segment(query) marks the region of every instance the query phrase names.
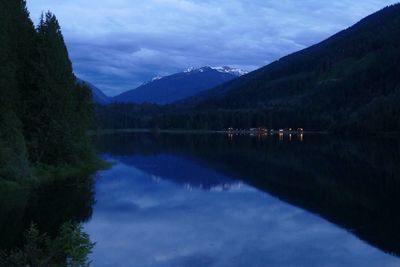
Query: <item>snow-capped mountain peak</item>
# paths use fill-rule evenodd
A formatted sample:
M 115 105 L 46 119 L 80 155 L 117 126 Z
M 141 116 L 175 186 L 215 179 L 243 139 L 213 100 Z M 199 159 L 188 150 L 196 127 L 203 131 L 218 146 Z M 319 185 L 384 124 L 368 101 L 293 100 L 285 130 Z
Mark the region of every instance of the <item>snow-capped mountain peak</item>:
M 227 66 L 211 67 L 205 66 L 197 69 L 193 67 L 187 68 L 189 69 L 184 70 L 184 73 L 203 72 L 207 70 L 215 70 L 222 73 L 226 73 L 234 75 L 239 77 L 240 76 L 247 74 L 248 72 L 241 69 L 236 68 L 232 68 Z
M 188 73 L 192 72 L 196 70 L 195 67 L 189 67 L 188 69 L 184 70 L 184 73 Z
M 161 76 L 157 75 L 159 76 L 154 77 L 151 81 L 153 82 L 161 79 L 165 77 Z
M 216 70 L 223 73 L 229 73 L 238 76 L 242 76 L 248 73 L 248 72 L 241 69 L 228 67 L 229 66 L 220 66 L 218 67 L 212 67 L 212 69 Z
M 217 71 L 221 73 L 224 73 L 233 75 L 239 77 L 248 73 L 248 72 L 245 71 L 241 69 L 228 67 L 229 66 L 225 66 L 213 67 L 205 66 L 200 68 L 190 67 L 183 71 L 183 73 L 187 74 L 198 73 L 203 73 L 209 71 Z M 148 81 L 143 83 L 142 86 L 149 84 L 153 82 L 161 80 L 167 77 L 168 76 L 162 76 L 158 75 Z
M 156 75 L 158 76 L 153 77 L 152 79 L 141 84 L 142 86 L 145 85 L 146 85 L 153 82 L 160 80 L 164 78 L 164 76 Z
M 213 88 L 219 85 L 232 80 L 246 73 L 241 70 L 228 67 L 213 67 L 206 66 L 199 68 L 191 67 L 183 71 L 167 76 L 157 76 L 147 82 L 136 88 L 123 93 L 113 98 L 113 102 L 126 103 L 145 103 L 168 104 L 194 96 L 202 92 Z

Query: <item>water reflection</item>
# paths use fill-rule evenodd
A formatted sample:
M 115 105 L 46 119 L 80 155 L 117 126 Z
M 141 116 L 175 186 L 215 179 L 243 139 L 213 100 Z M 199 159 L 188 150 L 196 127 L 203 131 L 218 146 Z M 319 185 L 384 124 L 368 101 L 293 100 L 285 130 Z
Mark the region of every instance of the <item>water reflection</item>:
M 126 250 L 131 251 L 133 259 L 140 259 L 143 266 L 242 266 L 248 263 L 254 266 L 293 266 L 397 266 L 399 261 L 372 248 L 352 236 L 357 236 L 383 251 L 393 254 L 400 254 L 400 217 L 397 204 L 400 200 L 400 145 L 397 139 L 341 140 L 326 136 L 299 136 L 299 142 L 292 142 L 287 138 L 280 142 L 273 138 L 251 138 L 247 136 L 201 135 L 171 135 L 117 134 L 97 137 L 96 143 L 104 156 L 117 162 L 113 170 L 102 173 L 103 178 L 97 187 L 99 203 L 96 207 L 94 219 L 87 228 L 96 235 L 99 247 L 95 255 L 103 260 L 101 243 L 106 244 L 110 234 L 104 234 L 117 224 L 120 231 L 112 239 L 116 242 L 128 242 L 119 258 L 126 260 Z M 264 191 L 273 196 L 317 214 L 352 233 L 351 235 L 302 210 L 289 206 L 274 198 L 259 193 L 251 187 Z M 229 184 L 230 191 L 221 191 L 217 194 L 199 189 L 211 189 Z M 137 238 L 139 242 L 129 242 L 123 236 Z M 239 181 L 243 181 L 251 186 L 242 185 Z M 191 188 L 190 193 L 181 187 Z
M 84 177 L 67 177 L 63 179 L 49 179 L 49 181 L 44 181 L 33 188 L 27 186 L 8 183 L 0 180 L 0 188 L 1 192 L 0 197 L 0 250 L 7 249 L 14 249 L 21 246 L 24 239 L 23 236 L 26 230 L 30 227 L 31 223 L 35 223 L 40 231 L 51 236 L 58 233 L 60 227 L 63 223 L 67 222 L 79 223 L 88 221 L 92 215 L 92 207 L 94 203 L 94 189 L 93 178 L 84 175 Z
M 219 189 L 228 190 L 233 186 L 237 185 L 239 182 L 222 174 L 205 167 L 197 162 L 195 159 L 186 158 L 170 154 L 165 154 L 161 153 L 156 155 L 147 155 L 114 156 L 114 160 L 115 160 L 134 167 L 144 172 L 159 178 L 166 179 L 182 185 L 189 190 L 192 188 L 198 188 L 204 190 Z

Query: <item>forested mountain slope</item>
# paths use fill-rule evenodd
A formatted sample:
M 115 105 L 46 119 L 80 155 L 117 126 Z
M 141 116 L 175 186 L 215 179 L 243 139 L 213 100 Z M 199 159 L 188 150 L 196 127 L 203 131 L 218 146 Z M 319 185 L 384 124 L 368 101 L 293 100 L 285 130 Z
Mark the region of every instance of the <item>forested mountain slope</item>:
M 235 112 L 247 120 L 258 121 L 271 127 L 288 127 L 292 125 L 299 125 L 317 130 L 333 129 L 367 129 L 371 131 L 400 131 L 400 125 L 400 59 L 400 3 L 386 8 L 364 19 L 355 25 L 314 46 L 282 58 L 265 67 L 174 105 L 177 110 L 195 110 L 212 117 L 211 111 L 217 109 L 226 111 L 228 115 L 220 121 L 228 121 L 229 113 Z M 249 115 L 243 115 L 244 109 Z M 220 125 L 226 127 L 226 123 Z

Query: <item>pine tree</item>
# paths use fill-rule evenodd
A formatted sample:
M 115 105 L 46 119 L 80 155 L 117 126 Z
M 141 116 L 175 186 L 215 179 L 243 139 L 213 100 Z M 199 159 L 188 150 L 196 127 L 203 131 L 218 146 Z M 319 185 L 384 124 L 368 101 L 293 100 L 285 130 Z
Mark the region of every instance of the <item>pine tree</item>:
M 86 131 L 87 123 L 85 123 L 85 117 L 89 110 L 83 110 L 82 103 L 87 98 L 81 99 L 77 96 L 81 94 L 82 88 L 76 86 L 76 79 L 73 73 L 72 67 L 58 21 L 52 13 L 49 12 L 42 16 L 40 23 L 37 30 L 38 34 L 39 67 L 41 80 L 38 86 L 39 90 L 38 99 L 34 101 L 42 106 L 36 110 L 40 112 L 35 114 L 37 120 L 40 127 L 36 130 L 37 136 L 33 139 L 37 141 L 38 152 L 35 158 L 39 162 L 50 164 L 66 163 L 67 164 L 74 164 L 79 162 L 82 153 L 81 148 L 86 143 L 85 134 L 82 129 Z

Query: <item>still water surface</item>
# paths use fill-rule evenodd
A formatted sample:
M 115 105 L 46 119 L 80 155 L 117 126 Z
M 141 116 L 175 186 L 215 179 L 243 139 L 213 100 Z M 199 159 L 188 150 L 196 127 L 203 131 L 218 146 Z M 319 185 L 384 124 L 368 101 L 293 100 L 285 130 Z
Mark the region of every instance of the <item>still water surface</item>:
M 303 141 L 295 136 L 281 140 L 276 136 L 260 137 L 213 135 L 142 134 L 124 133 L 96 137 L 95 142 L 103 158 L 114 163 L 113 168 L 98 173 L 95 185 L 95 202 L 91 219 L 85 225 L 85 229 L 97 244 L 92 255 L 93 266 L 158 266 L 294 266 L 334 266 L 391 267 L 400 266 L 400 259 L 396 256 L 400 251 L 400 143 L 397 139 L 338 140 L 330 136 L 305 136 Z

